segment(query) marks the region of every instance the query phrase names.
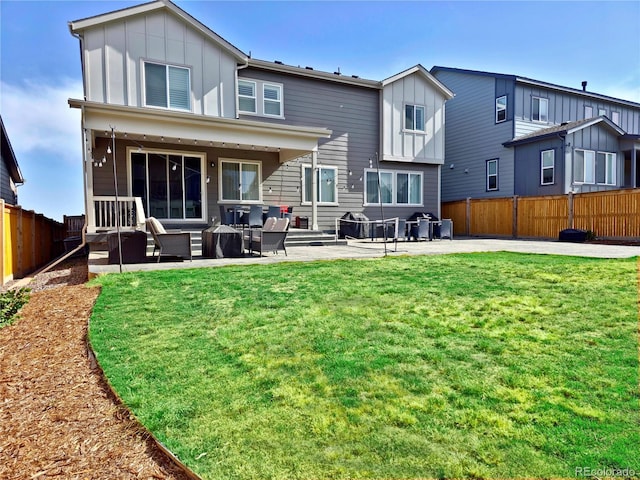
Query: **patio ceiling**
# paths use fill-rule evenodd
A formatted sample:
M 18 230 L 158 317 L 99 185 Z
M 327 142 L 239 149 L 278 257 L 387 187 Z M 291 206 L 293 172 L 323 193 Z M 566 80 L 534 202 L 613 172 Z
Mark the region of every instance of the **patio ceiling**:
M 285 162 L 318 150 L 318 141 L 322 138 L 329 138 L 332 132 L 328 129 L 311 127 L 302 127 L 245 120 L 203 116 L 194 114 L 145 108 L 112 105 L 73 99 L 69 99 L 69 105 L 73 108 L 80 108 L 83 113 L 83 125 L 93 142 L 97 136 L 110 136 L 112 126 L 115 130 L 116 138 L 127 138 L 143 145 L 147 142 L 167 143 L 173 146 L 180 145 L 199 145 L 213 147 L 278 152 L 280 162 Z

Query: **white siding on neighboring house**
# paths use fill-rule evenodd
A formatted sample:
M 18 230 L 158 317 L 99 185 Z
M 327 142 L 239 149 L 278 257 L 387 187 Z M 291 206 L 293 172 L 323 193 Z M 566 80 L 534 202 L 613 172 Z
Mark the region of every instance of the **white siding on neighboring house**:
M 119 20 L 84 30 L 84 39 L 87 100 L 127 106 L 144 106 L 144 61 L 189 68 L 191 106 L 192 113 L 230 118 L 235 118 L 235 77 L 236 61 L 233 56 L 199 32 L 191 28 L 181 19 L 166 11 L 156 11 L 130 18 Z
M 382 93 L 382 116 L 383 120 L 382 129 L 383 135 L 382 142 L 383 160 L 421 163 L 442 164 L 444 160 L 444 96 L 433 88 L 420 74 L 415 73 L 401 78 L 385 86 Z M 408 130 L 405 126 L 405 108 L 408 104 L 424 108 L 424 131 Z

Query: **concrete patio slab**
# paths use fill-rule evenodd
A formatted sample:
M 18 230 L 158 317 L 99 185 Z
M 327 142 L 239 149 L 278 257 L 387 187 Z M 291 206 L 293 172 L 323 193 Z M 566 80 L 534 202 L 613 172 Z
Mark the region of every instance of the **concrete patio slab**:
M 640 246 L 613 245 L 589 243 L 568 243 L 553 241 L 542 241 L 499 239 L 462 238 L 451 240 L 440 240 L 421 242 L 398 242 L 397 247 L 391 242 L 386 244 L 386 254 L 390 256 L 413 255 L 437 255 L 457 253 L 488 252 L 504 251 L 521 253 L 563 255 L 599 258 L 628 258 L 640 256 Z M 323 246 L 301 246 L 289 247 L 286 256 L 281 252 L 277 254 L 269 253 L 262 257 L 255 256 L 247 256 L 239 258 L 210 259 L 195 256 L 193 261 L 156 263 L 149 258 L 149 262 L 142 264 L 127 264 L 122 266 L 122 271 L 128 272 L 225 266 L 232 265 L 266 264 L 284 262 L 348 259 L 379 258 L 385 256 L 385 244 L 366 240 L 349 240 L 347 245 Z M 110 265 L 106 263 L 106 252 L 91 252 L 89 259 L 89 278 L 104 274 L 119 272 L 119 265 Z

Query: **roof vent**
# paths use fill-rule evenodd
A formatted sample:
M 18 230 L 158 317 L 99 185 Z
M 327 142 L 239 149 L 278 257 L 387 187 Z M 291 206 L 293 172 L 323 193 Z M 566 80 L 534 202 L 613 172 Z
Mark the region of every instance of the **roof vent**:
M 360 77 L 357 75 L 351 75 L 353 76 L 351 77 L 356 79 Z
M 309 70 L 314 70 L 313 67 L 308 66 L 304 67 Z
M 561 126 L 566 126 L 569 122 L 563 122 L 562 121 Z
M 582 81 L 581 83 L 583 91 L 586 91 L 587 83 L 589 82 L 585 81 Z
M 333 72 L 335 75 L 341 75 L 341 72 L 337 71 Z
M 283 65 L 283 62 L 278 60 L 275 60 L 274 63 L 279 65 Z

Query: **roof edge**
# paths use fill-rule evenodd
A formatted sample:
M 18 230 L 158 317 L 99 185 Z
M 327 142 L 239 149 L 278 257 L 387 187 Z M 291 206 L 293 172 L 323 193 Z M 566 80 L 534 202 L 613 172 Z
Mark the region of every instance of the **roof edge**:
M 381 82 L 383 86 L 390 84 L 412 74 L 417 73 L 439 90 L 443 95 L 449 99 L 451 99 L 456 95 L 424 67 L 420 64 L 416 64 L 416 65 L 385 79 Z
M 19 166 L 12 146 L 8 135 L 1 115 L 0 116 L 0 127 L 2 134 L 2 145 L 0 145 L 0 148 L 4 149 L 5 146 L 8 151 L 10 158 L 1 157 L 8 162 L 8 168 L 11 175 L 12 180 L 16 183 L 24 183 L 25 181 Z

